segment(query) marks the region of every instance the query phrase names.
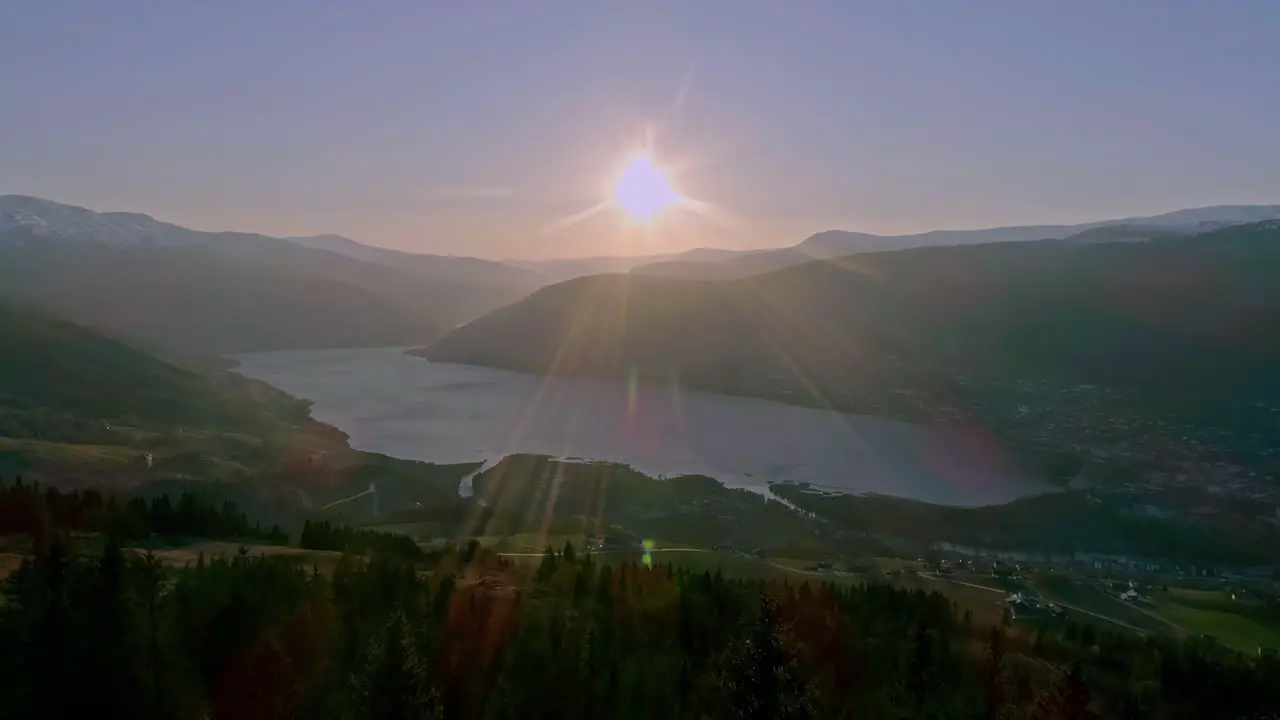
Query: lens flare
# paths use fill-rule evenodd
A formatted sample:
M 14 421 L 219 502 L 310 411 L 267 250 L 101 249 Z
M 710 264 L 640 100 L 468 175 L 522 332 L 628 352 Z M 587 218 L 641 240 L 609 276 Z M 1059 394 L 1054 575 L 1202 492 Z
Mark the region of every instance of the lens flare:
M 649 222 L 659 213 L 669 207 L 683 202 L 683 198 L 671 185 L 666 173 L 656 165 L 650 156 L 642 153 L 631 158 L 624 167 L 614 188 L 613 199 L 615 204 L 635 220 L 642 222 Z

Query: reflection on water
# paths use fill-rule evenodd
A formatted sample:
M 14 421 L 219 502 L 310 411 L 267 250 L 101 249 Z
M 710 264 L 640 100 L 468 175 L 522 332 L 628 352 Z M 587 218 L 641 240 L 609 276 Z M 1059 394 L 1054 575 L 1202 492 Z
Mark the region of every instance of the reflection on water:
M 999 503 L 1050 489 L 1047 485 L 1022 478 L 1009 466 L 999 449 L 979 432 L 946 432 L 898 422 L 644 383 L 643 368 L 637 370 L 638 383 L 585 378 L 544 378 L 496 369 L 430 362 L 403 354 L 403 348 L 377 348 L 258 353 L 239 356 L 242 372 L 314 402 L 313 415 L 348 432 L 354 447 L 404 458 L 444 463 L 495 460 L 516 452 L 623 462 L 649 475 L 705 474 L 732 486 L 765 489 L 770 481 L 809 482 L 828 490 L 878 493 L 944 504 L 969 506 Z

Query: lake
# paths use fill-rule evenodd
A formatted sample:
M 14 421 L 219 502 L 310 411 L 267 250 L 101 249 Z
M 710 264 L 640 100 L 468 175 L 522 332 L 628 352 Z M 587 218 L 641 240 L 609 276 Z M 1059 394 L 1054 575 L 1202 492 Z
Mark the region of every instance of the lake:
M 1001 503 L 1054 488 L 1019 474 L 995 442 L 979 430 L 944 430 L 889 420 L 691 390 L 677 386 L 588 378 L 540 377 L 498 369 L 431 362 L 405 354 L 404 347 L 271 352 L 239 355 L 240 371 L 314 403 L 313 416 L 349 433 L 353 447 L 398 457 L 440 463 L 496 460 L 509 454 L 528 453 L 625 463 L 649 475 L 704 474 L 731 486 L 765 490 L 769 482 L 808 482 L 829 491 L 884 494 L 946 505 L 973 506 Z

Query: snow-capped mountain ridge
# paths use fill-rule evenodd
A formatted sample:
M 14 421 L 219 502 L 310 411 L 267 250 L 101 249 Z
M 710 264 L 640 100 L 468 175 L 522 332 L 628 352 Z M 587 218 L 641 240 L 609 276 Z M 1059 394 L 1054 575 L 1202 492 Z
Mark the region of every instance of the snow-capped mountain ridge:
M 31 196 L 8 195 L 0 197 L 0 232 L 31 236 L 27 240 L 46 240 L 94 243 L 119 247 L 174 246 L 199 244 L 198 232 L 156 220 L 145 214 L 125 212 L 100 213 L 86 208 L 59 203 Z

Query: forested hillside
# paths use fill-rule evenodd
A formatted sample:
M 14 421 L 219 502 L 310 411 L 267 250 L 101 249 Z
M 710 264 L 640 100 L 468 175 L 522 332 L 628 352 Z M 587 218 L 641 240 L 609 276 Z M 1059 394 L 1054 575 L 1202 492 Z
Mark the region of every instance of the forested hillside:
M 10 421 L 3 434 L 12 437 L 48 437 L 37 426 L 24 430 L 18 423 L 19 414 L 33 418 L 60 416 L 77 423 L 116 423 L 154 429 L 169 426 L 249 430 L 268 418 L 267 406 L 258 404 L 248 390 L 252 381 L 234 382 L 230 377 L 213 373 L 203 373 L 157 358 L 127 344 L 42 313 L 0 304 L 0 337 L 4 338 L 5 351 L 0 356 L 0 399 L 4 414 Z M 295 418 L 306 416 L 306 405 L 294 401 Z
M 1016 372 L 1021 379 L 1135 385 L 1157 392 L 1177 388 L 1224 394 L 1247 390 L 1275 390 L 1280 383 L 1267 370 L 1280 354 L 1280 227 L 1264 222 L 1186 238 L 1111 244 L 1007 243 L 871 254 L 809 264 L 736 282 L 703 282 L 620 275 L 585 278 L 554 286 L 452 332 L 425 352 L 431 359 L 491 365 L 535 372 L 594 373 L 622 376 L 634 369 L 653 378 L 676 374 L 691 383 L 752 394 L 783 386 L 837 401 L 888 380 L 904 387 L 915 381 L 927 388 L 950 385 L 955 376 Z

